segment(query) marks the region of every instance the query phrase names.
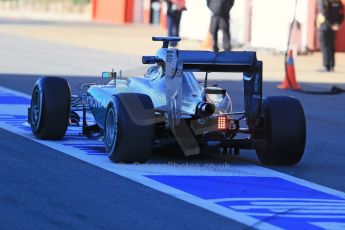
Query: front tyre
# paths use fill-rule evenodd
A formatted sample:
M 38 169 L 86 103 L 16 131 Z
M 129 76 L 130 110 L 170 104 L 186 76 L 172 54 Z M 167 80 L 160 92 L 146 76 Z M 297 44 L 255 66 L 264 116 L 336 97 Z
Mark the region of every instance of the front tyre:
M 31 126 L 33 134 L 40 139 L 59 139 L 63 138 L 66 132 L 69 122 L 70 105 L 71 95 L 70 88 L 66 80 L 62 78 L 54 77 L 45 77 L 39 79 L 36 83 L 33 89 L 32 97 L 31 102 L 31 106 L 29 110 L 29 122 Z
M 263 100 L 262 115 L 263 119 L 261 123 L 257 128 L 256 136 L 253 138 L 266 139 L 267 143 L 267 146 L 265 150 L 256 149 L 258 158 L 263 164 L 274 165 L 293 165 L 298 163 L 301 159 L 304 152 L 306 140 L 306 123 L 303 108 L 300 102 L 295 98 L 283 96 L 279 96 L 275 97 L 268 97 Z
M 104 140 L 106 151 L 110 159 L 114 162 L 120 162 L 131 163 L 138 162 L 142 163 L 147 161 L 152 153 L 154 134 L 154 126 L 153 124 L 155 115 L 152 101 L 149 96 L 143 94 L 129 93 L 121 93 L 113 96 L 113 100 L 109 105 L 106 114 L 104 132 Z

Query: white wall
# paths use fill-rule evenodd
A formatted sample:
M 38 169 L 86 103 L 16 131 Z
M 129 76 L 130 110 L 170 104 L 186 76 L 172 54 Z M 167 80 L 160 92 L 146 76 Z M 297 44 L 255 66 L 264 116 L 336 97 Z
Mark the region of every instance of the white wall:
M 275 49 L 283 52 L 286 48 L 289 30 L 289 26 L 293 18 L 295 4 L 295 0 L 253 0 L 252 18 L 251 21 L 251 41 L 250 45 L 254 47 L 261 48 Z M 180 37 L 198 40 L 204 40 L 207 36 L 209 28 L 211 13 L 206 5 L 206 0 L 186 0 L 187 7 L 187 11 L 184 11 L 182 15 Z M 231 23 L 232 45 L 241 45 L 245 43 L 246 25 L 246 0 L 235 0 L 235 4 L 231 12 Z M 308 17 L 308 12 L 309 0 L 298 0 L 297 11 L 297 15 L 296 19 L 300 22 L 301 28 L 302 46 L 302 50 L 307 47 L 308 33 L 307 35 Z
M 143 15 L 144 5 L 144 1 L 142 0 L 136 0 L 134 1 L 133 18 L 133 22 L 136 23 L 142 23 L 143 21 Z
M 245 24 L 246 22 L 246 5 L 245 0 L 235 0 L 235 2 L 234 6 L 231 10 L 231 27 L 232 43 L 234 44 L 243 45 L 244 43 L 245 38 L 246 30 L 247 29 Z
M 206 7 L 206 0 L 186 0 L 187 10 L 183 12 L 181 21 L 180 36 L 184 38 L 199 40 L 204 40 L 207 36 L 209 29 L 211 14 L 210 10 Z M 237 0 L 231 12 L 231 24 L 232 44 L 243 44 L 244 37 L 245 31 L 245 0 Z
M 308 10 L 311 3 L 310 1 L 304 0 L 300 0 L 298 1 L 297 10 L 297 15 L 296 19 L 301 23 L 302 35 L 302 51 L 306 51 L 308 46 Z
M 208 33 L 211 14 L 209 10 L 206 5 L 206 0 L 187 0 L 186 3 L 187 11 L 184 11 L 182 15 L 180 29 L 180 36 L 184 38 L 194 39 L 199 40 L 204 40 Z
M 255 47 L 274 49 L 284 51 L 286 48 L 288 37 L 290 23 L 292 22 L 294 11 L 295 1 L 291 0 L 253 0 L 253 5 L 252 16 L 251 45 Z M 307 41 L 307 31 L 308 1 L 304 0 L 298 0 L 296 19 L 301 23 L 302 37 L 302 47 L 306 47 Z

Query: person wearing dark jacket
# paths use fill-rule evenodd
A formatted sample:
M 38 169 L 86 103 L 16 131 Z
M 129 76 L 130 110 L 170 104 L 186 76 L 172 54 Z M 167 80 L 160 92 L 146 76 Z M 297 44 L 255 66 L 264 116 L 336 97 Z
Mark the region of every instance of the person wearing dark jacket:
M 319 30 L 319 34 L 321 50 L 322 52 L 323 64 L 322 68 L 317 71 L 324 72 L 329 72 L 334 71 L 335 61 L 335 34 L 338 29 L 343 19 L 343 13 L 342 4 L 340 0 L 318 0 L 318 11 L 319 11 L 317 19 L 317 23 Z
M 168 32 L 168 36 L 175 37 L 179 37 L 180 24 L 182 13 L 186 8 L 185 0 L 166 0 L 167 2 L 167 16 Z M 172 41 L 171 40 L 170 45 L 172 47 L 176 47 L 178 42 Z
M 231 49 L 231 45 L 230 22 L 230 11 L 234 4 L 234 0 L 207 0 L 207 5 L 210 10 L 211 10 L 212 14 L 210 26 L 210 32 L 212 36 L 212 41 L 213 51 L 217 52 L 219 51 L 218 44 L 218 33 L 219 29 L 221 29 L 223 33 L 223 45 L 224 51 L 230 51 Z

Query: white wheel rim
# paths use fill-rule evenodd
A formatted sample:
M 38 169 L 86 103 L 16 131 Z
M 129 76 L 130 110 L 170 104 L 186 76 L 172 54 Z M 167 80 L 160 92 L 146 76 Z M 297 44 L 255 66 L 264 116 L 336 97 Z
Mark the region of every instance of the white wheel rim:
M 114 108 L 110 108 L 112 109 L 109 109 L 106 120 L 106 125 L 105 123 L 106 128 L 105 133 L 105 137 L 106 145 L 110 147 L 114 145 L 115 145 L 115 143 L 117 135 L 117 114 Z
M 31 113 L 31 120 L 33 126 L 34 124 L 37 131 L 38 127 L 41 114 L 41 95 L 38 89 L 35 89 L 34 93 L 33 94 L 32 100 Z

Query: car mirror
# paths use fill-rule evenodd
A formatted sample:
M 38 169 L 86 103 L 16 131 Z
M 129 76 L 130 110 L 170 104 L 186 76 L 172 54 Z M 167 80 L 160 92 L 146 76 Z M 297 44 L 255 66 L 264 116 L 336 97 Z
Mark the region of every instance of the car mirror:
M 112 78 L 116 77 L 116 72 L 102 72 L 102 78 Z
M 214 87 L 209 87 L 205 88 L 205 93 L 208 94 L 217 94 L 224 95 L 226 94 L 226 90 L 222 88 Z

